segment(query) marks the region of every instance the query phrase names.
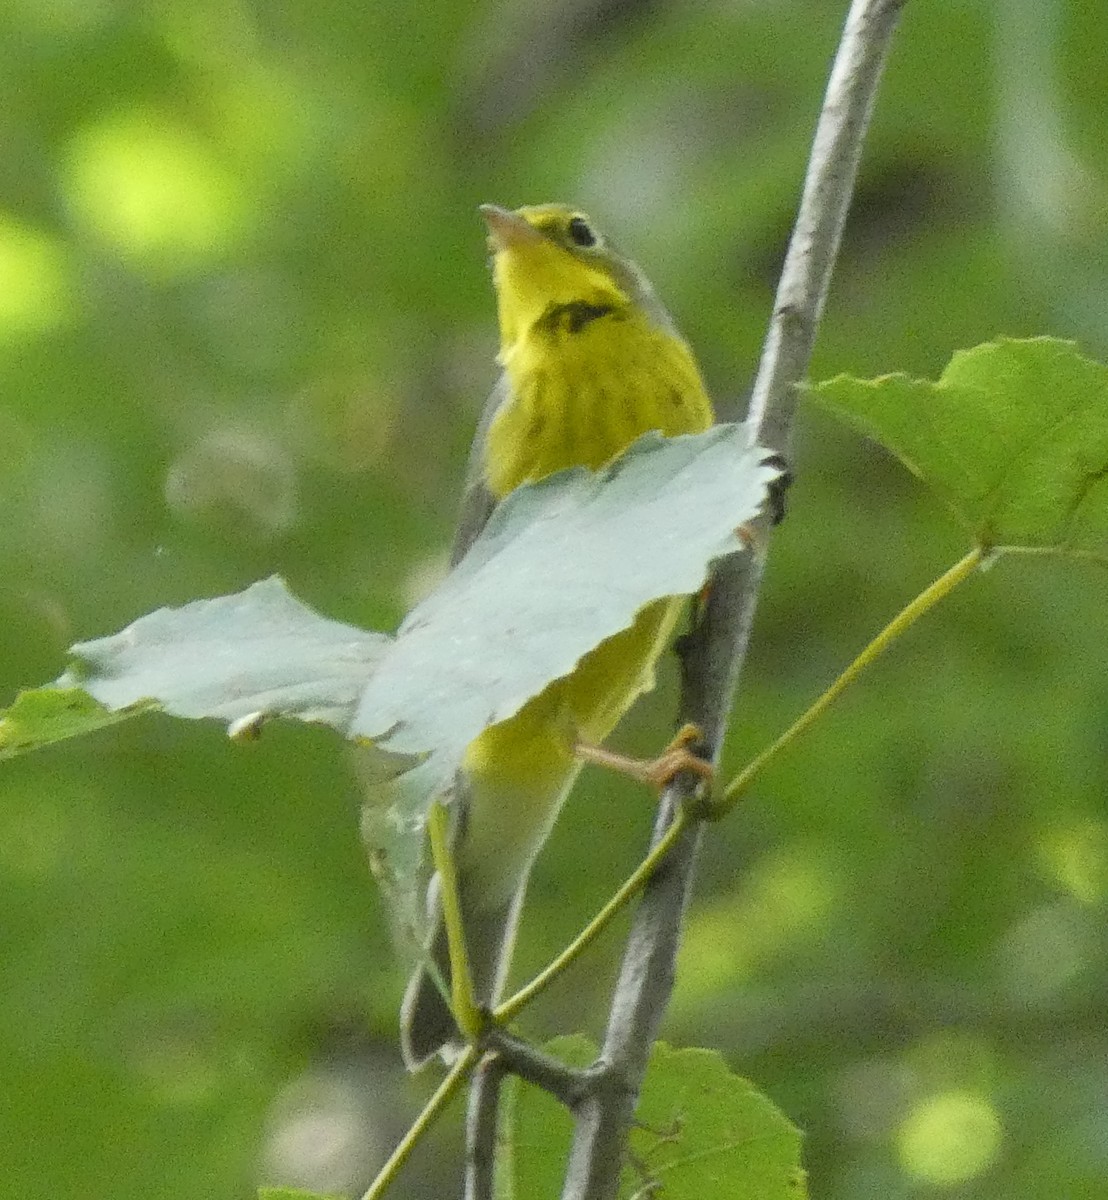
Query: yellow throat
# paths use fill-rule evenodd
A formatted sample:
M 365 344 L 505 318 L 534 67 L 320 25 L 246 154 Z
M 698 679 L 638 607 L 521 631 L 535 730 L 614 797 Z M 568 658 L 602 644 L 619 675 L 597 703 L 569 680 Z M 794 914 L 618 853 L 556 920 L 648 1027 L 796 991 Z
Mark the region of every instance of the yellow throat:
M 508 378 L 509 396 L 492 421 L 486 446 L 485 473 L 491 492 L 499 498 L 520 484 L 571 466 L 601 467 L 649 429 L 668 435 L 701 431 L 712 424 L 712 409 L 692 354 L 637 269 L 605 246 L 583 215 L 558 204 L 509 211 L 486 206 L 482 211 L 489 226 L 501 340 L 499 358 Z M 596 240 L 587 246 L 578 243 L 586 234 Z

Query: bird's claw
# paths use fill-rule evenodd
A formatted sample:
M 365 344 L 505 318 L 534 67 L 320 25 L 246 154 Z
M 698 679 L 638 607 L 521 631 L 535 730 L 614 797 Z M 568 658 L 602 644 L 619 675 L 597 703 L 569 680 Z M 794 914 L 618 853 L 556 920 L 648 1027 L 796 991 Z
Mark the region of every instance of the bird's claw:
M 576 744 L 576 754 L 581 759 L 622 773 L 659 792 L 663 790 L 680 774 L 687 771 L 709 783 L 714 779 L 715 769 L 712 763 L 694 751 L 703 738 L 702 731 L 695 725 L 690 723 L 682 727 L 660 755 L 651 760 L 638 759 L 580 741 Z

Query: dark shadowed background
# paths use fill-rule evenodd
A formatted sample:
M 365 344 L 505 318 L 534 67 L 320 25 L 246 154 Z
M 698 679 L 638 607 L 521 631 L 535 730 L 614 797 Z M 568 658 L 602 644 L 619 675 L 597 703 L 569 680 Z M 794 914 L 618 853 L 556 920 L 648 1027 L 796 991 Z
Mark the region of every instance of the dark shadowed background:
M 388 629 L 443 570 L 466 450 L 494 368 L 495 324 L 477 203 L 577 202 L 646 268 L 695 347 L 722 409 L 739 410 L 751 379 L 845 2 L 565 0 L 509 3 L 12 0 L 0 20 L 0 701 L 60 673 L 69 642 L 113 631 L 151 608 L 235 590 L 277 571 L 302 598 L 336 618 Z M 897 649 L 709 838 L 665 1037 L 718 1048 L 802 1126 L 815 1198 L 1103 1197 L 1108 1171 L 1108 647 L 1104 572 L 1026 560 L 975 579 Z M 12 1197 L 239 1200 L 264 1181 L 358 1194 L 431 1085 L 401 1075 L 394 1019 L 403 983 L 357 838 L 357 792 L 344 753 L 325 731 L 272 727 L 256 747 L 231 746 L 218 728 L 153 718 L 0 766 L 0 1191 Z M 1001 334 L 1071 336 L 1100 358 L 1108 349 L 1108 34 L 1102 0 L 911 1 L 893 53 L 812 373 L 940 372 L 951 351 Z M 728 759 L 733 767 L 783 727 L 897 608 L 966 550 L 954 525 L 890 457 L 807 410 L 800 419 L 790 517 L 777 536 Z M 540 865 L 518 960 L 521 973 L 557 949 L 642 854 L 652 804 L 635 788 L 587 773 Z M 620 939 L 613 935 L 525 1018 L 529 1033 L 600 1032 Z M 420 1150 L 397 1196 L 455 1195 L 457 1117 Z M 673 712 L 672 674 L 617 739 L 643 752 L 665 740 Z

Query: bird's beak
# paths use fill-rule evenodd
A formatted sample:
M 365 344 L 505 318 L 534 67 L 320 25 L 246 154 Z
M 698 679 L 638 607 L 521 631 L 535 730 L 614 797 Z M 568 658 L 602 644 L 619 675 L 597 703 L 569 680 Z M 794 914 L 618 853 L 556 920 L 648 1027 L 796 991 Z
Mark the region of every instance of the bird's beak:
M 542 234 L 521 216 L 514 212 L 496 205 L 486 204 L 479 206 L 479 211 L 487 226 L 489 233 L 490 249 L 494 252 L 498 252 L 529 243 L 534 243 L 542 239 Z

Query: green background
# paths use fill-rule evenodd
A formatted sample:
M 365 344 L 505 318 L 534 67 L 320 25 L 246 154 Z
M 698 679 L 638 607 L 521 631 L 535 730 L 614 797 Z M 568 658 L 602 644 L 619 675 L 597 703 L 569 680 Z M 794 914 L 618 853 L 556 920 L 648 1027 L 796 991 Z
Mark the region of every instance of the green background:
M 69 642 L 110 632 L 155 606 L 232 591 L 275 571 L 305 600 L 338 619 L 388 629 L 442 571 L 470 432 L 494 372 L 495 330 L 477 203 L 578 202 L 643 264 L 692 341 L 723 411 L 739 409 L 753 372 L 843 3 L 555 3 L 247 3 L 12 0 L 0 20 L 0 699 L 58 674 Z M 1108 813 L 1108 677 L 1102 572 L 1025 560 L 976 579 L 925 623 L 709 836 L 665 1035 L 673 1044 L 717 1047 L 802 1126 L 814 1197 L 1101 1197 L 1108 1174 Z M 357 839 L 357 787 L 344 754 L 324 731 L 272 728 L 256 747 L 230 746 L 218 728 L 150 718 L 0 767 L 0 1188 L 11 1197 L 247 1197 L 258 1181 L 356 1192 L 431 1086 L 399 1071 L 394 1018 L 403 984 Z M 1000 334 L 1073 336 L 1095 357 L 1108 353 L 1108 29 L 1101 1 L 911 2 L 895 45 L 812 373 L 939 372 L 952 350 Z M 807 410 L 798 429 L 790 517 L 778 533 L 727 760 L 734 766 L 782 728 L 896 609 L 966 549 L 948 518 L 888 456 Z M 518 965 L 540 965 L 642 853 L 651 805 L 635 788 L 587 774 L 537 872 Z M 619 942 L 612 936 L 525 1019 L 531 1033 L 600 1032 Z M 457 1119 L 419 1152 L 397 1195 L 455 1194 Z M 664 740 L 674 707 L 670 678 L 618 739 L 643 752 Z

